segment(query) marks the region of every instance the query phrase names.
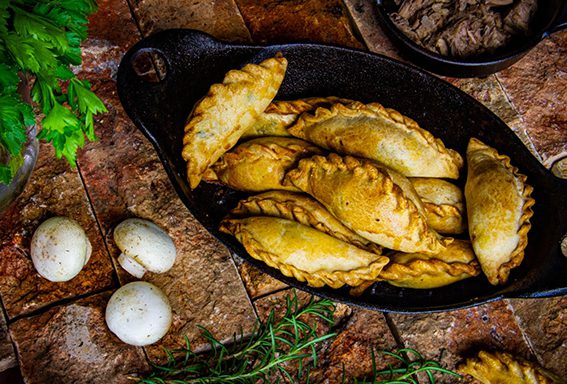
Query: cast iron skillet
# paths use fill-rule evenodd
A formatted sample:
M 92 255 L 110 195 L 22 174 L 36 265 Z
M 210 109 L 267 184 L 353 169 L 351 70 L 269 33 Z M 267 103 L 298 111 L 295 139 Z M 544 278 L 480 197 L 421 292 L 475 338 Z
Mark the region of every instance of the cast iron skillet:
M 431 52 L 415 43 L 395 26 L 388 14 L 398 9 L 393 0 L 376 0 L 377 5 L 376 10 L 377 17 L 385 31 L 401 52 L 416 64 L 438 74 L 456 77 L 479 77 L 488 75 L 504 69 L 518 61 L 542 40 L 554 32 L 567 28 L 567 0 L 542 0 L 531 25 L 532 30 L 528 36 L 516 39 L 502 49 L 492 54 L 469 59 L 452 58 Z
M 149 37 L 136 44 L 123 58 L 118 73 L 118 90 L 123 106 L 133 121 L 153 144 L 178 194 L 194 216 L 215 236 L 231 250 L 263 271 L 295 287 L 331 299 L 382 311 L 403 312 L 431 312 L 466 307 L 504 298 L 517 297 L 545 297 L 567 293 L 567 259 L 560 254 L 560 239 L 567 230 L 567 181 L 556 178 L 535 159 L 512 131 L 490 111 L 460 90 L 425 72 L 382 56 L 336 47 L 311 44 L 291 44 L 271 46 L 247 46 L 222 43 L 205 34 L 189 30 L 168 30 Z M 347 289 L 313 289 L 250 257 L 236 239 L 217 231 L 219 222 L 244 194 L 216 185 L 203 182 L 192 192 L 186 180 L 186 165 L 181 156 L 184 123 L 195 102 L 206 94 L 212 83 L 221 82 L 226 72 L 250 62 L 257 63 L 276 54 L 281 51 L 289 62 L 288 70 L 277 99 L 293 99 L 302 97 L 332 95 L 369 102 L 377 101 L 413 118 L 452 148 L 464 154 L 469 137 L 476 137 L 511 157 L 513 164 L 526 174 L 534 187 L 535 209 L 524 263 L 512 272 L 509 283 L 502 287 L 492 287 L 482 275 L 444 288 L 429 290 L 400 289 L 380 282 L 360 297 L 350 297 Z M 163 61 L 167 72 L 163 81 L 156 83 L 147 82 L 137 75 L 132 64 L 141 54 L 149 52 L 159 55 Z

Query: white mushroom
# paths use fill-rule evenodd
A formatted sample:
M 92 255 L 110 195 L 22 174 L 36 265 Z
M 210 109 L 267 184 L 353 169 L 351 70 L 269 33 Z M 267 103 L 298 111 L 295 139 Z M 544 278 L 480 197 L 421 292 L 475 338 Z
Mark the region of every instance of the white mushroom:
M 41 224 L 36 230 L 31 241 L 30 251 L 33 264 L 38 273 L 48 280 L 55 282 L 64 282 L 70 280 L 76 276 L 86 264 L 90 257 L 92 250 L 90 242 L 81 226 L 75 220 L 65 217 L 52 217 Z
M 128 344 L 138 346 L 145 346 L 156 342 L 166 334 L 172 322 L 172 312 L 168 299 L 160 289 L 152 284 L 141 281 L 137 281 L 125 285 L 117 290 L 111 297 L 107 305 L 105 319 L 109 328 L 119 339 Z
M 125 220 L 116 227 L 114 231 L 114 240 L 118 248 L 123 252 L 118 256 L 118 261 L 125 270 L 137 278 L 142 278 L 146 271 L 150 271 L 156 273 L 162 273 L 167 271 L 173 266 L 176 256 L 176 251 L 174 243 L 167 233 L 150 221 L 136 218 L 132 218 Z

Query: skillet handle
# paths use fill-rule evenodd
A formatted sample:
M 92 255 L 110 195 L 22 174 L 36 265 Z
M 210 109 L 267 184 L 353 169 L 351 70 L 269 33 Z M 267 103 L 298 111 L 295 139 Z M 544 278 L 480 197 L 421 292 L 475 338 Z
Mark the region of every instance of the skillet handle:
M 546 37 L 553 33 L 563 30 L 567 28 L 567 2 L 563 2 L 563 3 L 555 19 L 552 23 L 549 29 L 544 33 L 544 37 Z

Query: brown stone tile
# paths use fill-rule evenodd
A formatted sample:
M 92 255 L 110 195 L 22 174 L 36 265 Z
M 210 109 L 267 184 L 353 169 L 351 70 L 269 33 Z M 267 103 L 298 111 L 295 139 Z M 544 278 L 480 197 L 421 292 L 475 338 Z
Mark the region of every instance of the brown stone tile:
M 395 364 L 393 360 L 382 355 L 380 351 L 391 351 L 397 349 L 397 345 L 382 313 L 373 311 L 358 309 L 352 309 L 352 313 L 344 325 L 337 330 L 338 335 L 327 345 L 320 354 L 320 367 L 313 371 L 311 378 L 314 382 L 319 382 L 329 384 L 334 383 L 341 384 L 343 372 L 346 378 L 359 378 L 369 377 L 372 372 L 372 350 L 374 350 L 376 367 L 378 371 L 387 368 L 389 364 Z
M 541 365 L 555 373 L 561 377 L 567 377 L 567 366 L 564 361 L 567 361 L 567 296 L 554 298 L 544 299 L 516 299 L 510 301 L 516 315 L 519 319 L 520 324 L 534 351 L 538 361 Z
M 527 134 L 533 142 L 545 165 L 549 167 L 559 158 L 567 156 L 567 78 L 565 74 L 567 70 L 567 30 L 555 34 L 542 42 L 520 61 L 507 69 L 500 72 L 496 75 L 514 106 L 520 113 L 525 122 Z
M 12 342 L 9 334 L 7 325 L 5 317 L 3 311 L 0 315 L 0 372 L 3 372 L 10 368 L 15 367 L 18 365 Z
M 117 224 L 128 217 L 139 217 L 151 220 L 166 230 L 174 240 L 177 248 L 177 260 L 173 268 L 167 273 L 160 275 L 147 274 L 144 278 L 162 288 L 170 300 L 174 313 L 174 322 L 171 330 L 161 342 L 146 349 L 151 358 L 163 357 L 162 347 L 175 348 L 183 345 L 186 334 L 196 348 L 205 345 L 199 340 L 197 324 L 206 327 L 221 340 L 231 338 L 233 334 L 250 329 L 255 319 L 254 311 L 232 260 L 227 250 L 204 229 L 191 215 L 176 194 L 152 146 L 128 119 L 116 95 L 115 84 L 112 79 L 94 72 L 87 72 L 86 76 L 92 81 L 93 88 L 103 100 L 109 111 L 96 122 L 95 129 L 100 141 L 88 144 L 79 156 L 79 163 L 87 188 L 113 260 L 117 258 L 120 252 L 113 242 L 112 231 Z M 135 279 L 117 265 L 118 276 L 122 284 Z M 113 56 L 108 58 L 110 64 L 115 60 Z
M 529 359 L 534 358 L 523 336 L 522 331 L 507 301 L 503 300 L 468 309 L 432 314 L 416 314 L 412 315 L 398 314 L 390 315 L 405 347 L 413 348 L 419 351 L 425 358 L 438 360 L 446 368 L 453 370 L 466 357 L 482 349 L 506 351 L 518 356 Z M 445 376 L 438 383 L 452 383 L 450 376 Z
M 0 291 L 3 303 L 10 318 L 25 314 L 60 300 L 99 291 L 113 285 L 113 269 L 96 221 L 92 211 L 80 177 L 76 169 L 71 169 L 65 160 L 57 160 L 51 146 L 42 143 L 38 160 L 29 183 L 22 194 L 13 206 L 6 211 L 0 222 Z M 68 282 L 54 283 L 42 278 L 34 269 L 29 253 L 30 240 L 38 225 L 46 219 L 53 216 L 68 216 L 78 221 L 85 230 L 94 250 L 90 260 L 77 277 Z
M 10 332 L 16 347 L 24 380 L 27 384 L 42 383 L 129 383 L 128 375 L 149 370 L 142 350 L 123 343 L 110 332 L 106 326 L 104 318 L 105 307 L 111 293 L 104 293 L 62 306 L 55 307 L 40 315 L 21 319 L 10 325 Z
M 90 40 L 102 40 L 108 45 L 112 45 L 127 48 L 137 42 L 141 37 L 129 8 L 127 0 L 97 0 L 98 11 L 89 17 L 88 23 Z
M 358 31 L 370 51 L 376 53 L 385 55 L 397 59 L 401 59 L 398 49 L 392 43 L 381 27 L 376 16 L 375 10 L 376 4 L 376 0 L 343 0 Z
M 325 43 L 357 48 L 363 48 L 363 44 L 355 37 L 345 6 L 340 0 L 267 0 L 263 1 L 253 0 L 236 0 L 243 17 L 255 42 L 262 43 L 301 42 L 307 41 Z
M 235 255 L 232 255 L 235 261 L 239 272 L 249 296 L 253 300 L 261 296 L 263 296 L 288 287 L 284 282 L 280 281 L 261 271 L 257 268 Z
M 221 40 L 235 42 L 250 42 L 250 35 L 234 0 L 147 0 L 131 0 L 133 10 L 145 36 L 169 28 L 187 28 L 199 30 L 210 34 Z

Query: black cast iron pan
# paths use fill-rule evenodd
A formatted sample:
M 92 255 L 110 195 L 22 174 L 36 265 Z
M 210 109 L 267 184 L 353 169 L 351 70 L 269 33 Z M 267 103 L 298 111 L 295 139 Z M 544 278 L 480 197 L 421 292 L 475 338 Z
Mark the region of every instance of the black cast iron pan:
M 438 74 L 456 77 L 479 77 L 488 75 L 504 69 L 518 61 L 542 40 L 554 32 L 567 28 L 567 0 L 540 0 L 538 9 L 530 26 L 531 30 L 527 36 L 518 37 L 506 46 L 492 54 L 471 58 L 464 59 L 447 57 L 430 51 L 420 46 L 401 32 L 391 20 L 388 14 L 398 9 L 393 0 L 376 0 L 377 5 L 375 12 L 381 24 L 385 31 L 401 52 L 416 64 Z
M 189 30 L 168 30 L 149 37 L 139 42 L 124 56 L 118 72 L 118 89 L 120 98 L 129 116 L 155 147 L 178 194 L 195 217 L 214 235 L 231 250 L 263 271 L 300 289 L 339 301 L 383 311 L 408 312 L 431 312 L 466 307 L 502 298 L 519 297 L 545 297 L 567 293 L 567 259 L 560 254 L 560 239 L 567 230 L 567 181 L 556 178 L 535 159 L 512 131 L 490 111 L 460 90 L 425 72 L 382 56 L 337 47 L 308 44 L 291 44 L 271 46 L 247 46 L 222 43 L 205 34 Z M 365 102 L 376 101 L 393 108 L 414 119 L 444 141 L 446 145 L 464 154 L 469 137 L 476 137 L 511 157 L 514 165 L 527 175 L 529 181 L 534 187 L 535 209 L 524 263 L 512 272 L 509 283 L 502 287 L 492 287 L 483 276 L 442 288 L 429 290 L 400 289 L 380 282 L 360 297 L 350 297 L 347 289 L 315 289 L 285 276 L 250 257 L 236 239 L 217 231 L 219 222 L 244 194 L 219 186 L 202 182 L 196 190 L 190 190 L 186 178 L 186 165 L 181 156 L 184 123 L 195 102 L 206 94 L 212 83 L 221 82 L 227 70 L 242 67 L 245 63 L 261 61 L 280 52 L 289 60 L 288 71 L 277 98 L 282 99 L 331 95 L 360 100 Z M 166 71 L 165 79 L 156 83 L 147 82 L 133 69 L 136 58 L 149 53 L 161 58 Z

